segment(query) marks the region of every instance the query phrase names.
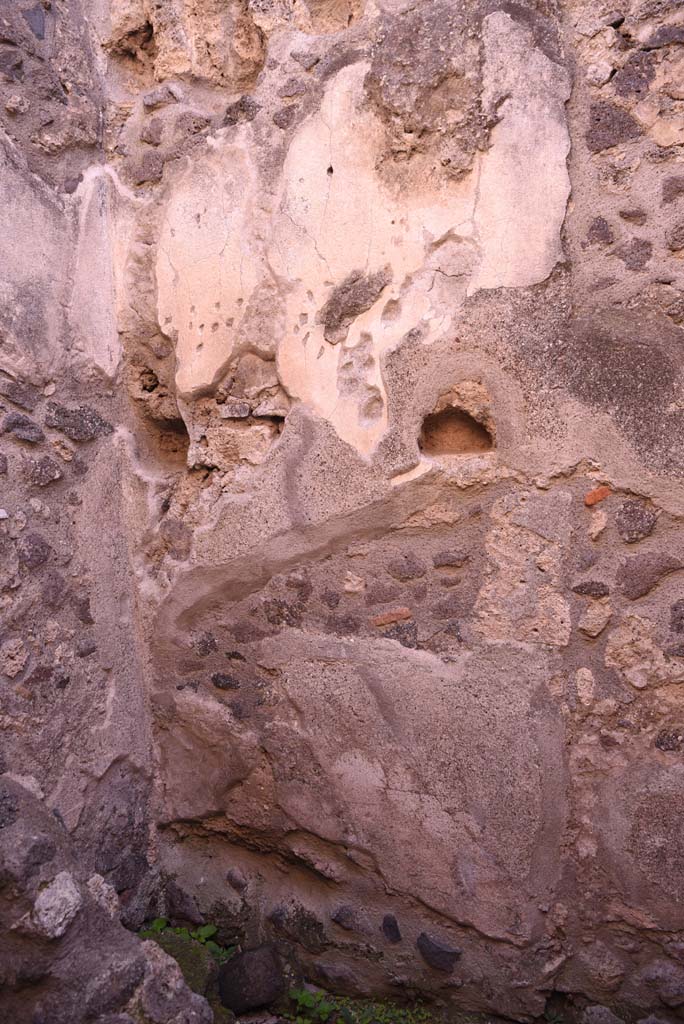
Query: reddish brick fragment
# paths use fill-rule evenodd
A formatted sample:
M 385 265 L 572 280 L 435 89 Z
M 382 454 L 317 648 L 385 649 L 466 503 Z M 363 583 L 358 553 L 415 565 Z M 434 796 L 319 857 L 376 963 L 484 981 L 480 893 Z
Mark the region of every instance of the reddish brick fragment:
M 585 506 L 590 507 L 595 505 L 604 500 L 611 495 L 612 491 L 611 488 L 605 485 L 601 485 L 586 494 L 584 500 Z
M 393 623 L 413 618 L 410 608 L 404 607 L 399 607 L 378 615 L 370 619 L 371 624 L 377 627 L 381 627 L 389 625 Z

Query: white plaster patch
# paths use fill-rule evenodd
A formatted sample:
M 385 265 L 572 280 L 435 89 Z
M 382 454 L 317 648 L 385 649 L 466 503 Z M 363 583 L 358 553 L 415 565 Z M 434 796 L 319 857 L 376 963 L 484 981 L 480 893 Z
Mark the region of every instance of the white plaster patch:
M 482 250 L 482 260 L 469 285 L 469 295 L 480 289 L 530 286 L 546 279 L 562 255 L 560 233 L 571 188 L 566 160 L 571 146 L 564 109 L 571 92 L 568 73 L 534 46 L 529 32 L 501 11 L 486 17 L 483 30 L 485 50 L 483 107 L 494 111 L 499 103 L 500 122 L 491 131 L 491 146 L 482 159 L 475 216 L 476 233 Z
M 69 321 L 74 340 L 74 347 L 83 353 L 87 360 L 111 380 L 116 376 L 122 353 L 122 347 L 117 328 L 117 294 L 115 264 L 118 258 L 123 265 L 131 226 L 131 216 L 126 214 L 126 200 L 119 195 L 109 174 L 91 172 L 86 175 L 78 194 L 78 238 L 69 313 Z
M 561 255 L 560 232 L 570 187 L 565 160 L 570 146 L 563 106 L 570 90 L 566 72 L 534 47 L 530 33 L 499 11 L 486 19 L 485 107 L 499 107 L 503 118 L 493 131 L 491 146 L 466 178 L 401 194 L 390 192 L 375 168 L 385 147 L 384 128 L 366 105 L 363 81 L 368 65 L 362 62 L 342 69 L 329 81 L 319 110 L 307 118 L 293 136 L 274 201 L 265 198 L 248 150 L 254 145 L 249 124 L 241 128 L 236 142 L 221 141 L 199 161 L 189 166 L 171 189 L 160 239 L 157 268 L 160 325 L 176 342 L 178 392 L 187 399 L 207 392 L 220 380 L 233 354 L 243 346 L 273 347 L 282 384 L 292 398 L 308 405 L 363 455 L 368 457 L 387 430 L 387 398 L 381 370 L 383 354 L 399 344 L 408 331 L 419 326 L 426 345 L 447 329 L 468 293 L 484 288 L 529 286 L 546 278 Z M 345 338 L 326 338 L 321 312 L 336 290 L 352 274 L 369 278 L 387 271 L 389 280 L 366 309 L 351 320 Z
M 218 381 L 230 357 L 251 296 L 258 282 L 268 276 L 255 235 L 257 218 L 255 199 L 259 191 L 254 169 L 246 146 L 223 144 L 199 161 L 189 165 L 171 191 L 160 236 L 157 265 L 159 323 L 163 331 L 175 340 L 177 361 L 176 383 L 180 396 L 189 396 L 201 392 Z

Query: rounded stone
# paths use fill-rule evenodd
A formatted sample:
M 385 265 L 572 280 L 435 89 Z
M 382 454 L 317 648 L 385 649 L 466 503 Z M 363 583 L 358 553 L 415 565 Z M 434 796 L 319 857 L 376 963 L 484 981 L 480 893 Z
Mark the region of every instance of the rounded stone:
M 266 944 L 252 950 L 248 950 L 234 957 L 222 966 L 219 973 L 219 991 L 222 1004 L 237 1014 L 245 1013 L 271 1004 L 283 993 L 285 984 L 282 966 L 274 945 Z

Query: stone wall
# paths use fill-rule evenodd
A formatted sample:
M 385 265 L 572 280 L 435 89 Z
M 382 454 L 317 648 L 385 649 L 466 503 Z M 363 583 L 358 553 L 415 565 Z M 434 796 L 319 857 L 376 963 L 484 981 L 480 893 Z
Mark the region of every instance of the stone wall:
M 0 9 L 0 387 L 2 764 L 9 798 L 21 788 L 63 823 L 76 874 L 109 885 L 128 929 L 179 902 L 248 948 L 269 940 L 310 980 L 337 991 L 435 1000 L 437 1006 L 530 1021 L 559 1004 L 571 1015 L 597 1003 L 630 1021 L 652 1014 L 673 1022 L 684 1008 L 684 715 L 684 479 L 684 9 L 668 0 L 418 0 L 19 0 Z M 13 1012 L 32 1014 L 40 982 L 8 970 Z M 9 930 L 28 912 L 10 899 Z M 128 1013 L 156 1016 L 128 993 Z

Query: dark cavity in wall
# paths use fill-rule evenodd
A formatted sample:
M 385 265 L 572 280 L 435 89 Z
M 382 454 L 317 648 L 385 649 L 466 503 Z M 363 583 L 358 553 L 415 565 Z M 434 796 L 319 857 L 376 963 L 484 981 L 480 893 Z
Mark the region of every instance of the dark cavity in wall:
M 444 455 L 477 453 L 491 450 L 494 446 L 492 437 L 485 427 L 462 409 L 450 407 L 438 412 L 430 414 L 424 419 L 419 440 L 419 447 L 426 455 Z

